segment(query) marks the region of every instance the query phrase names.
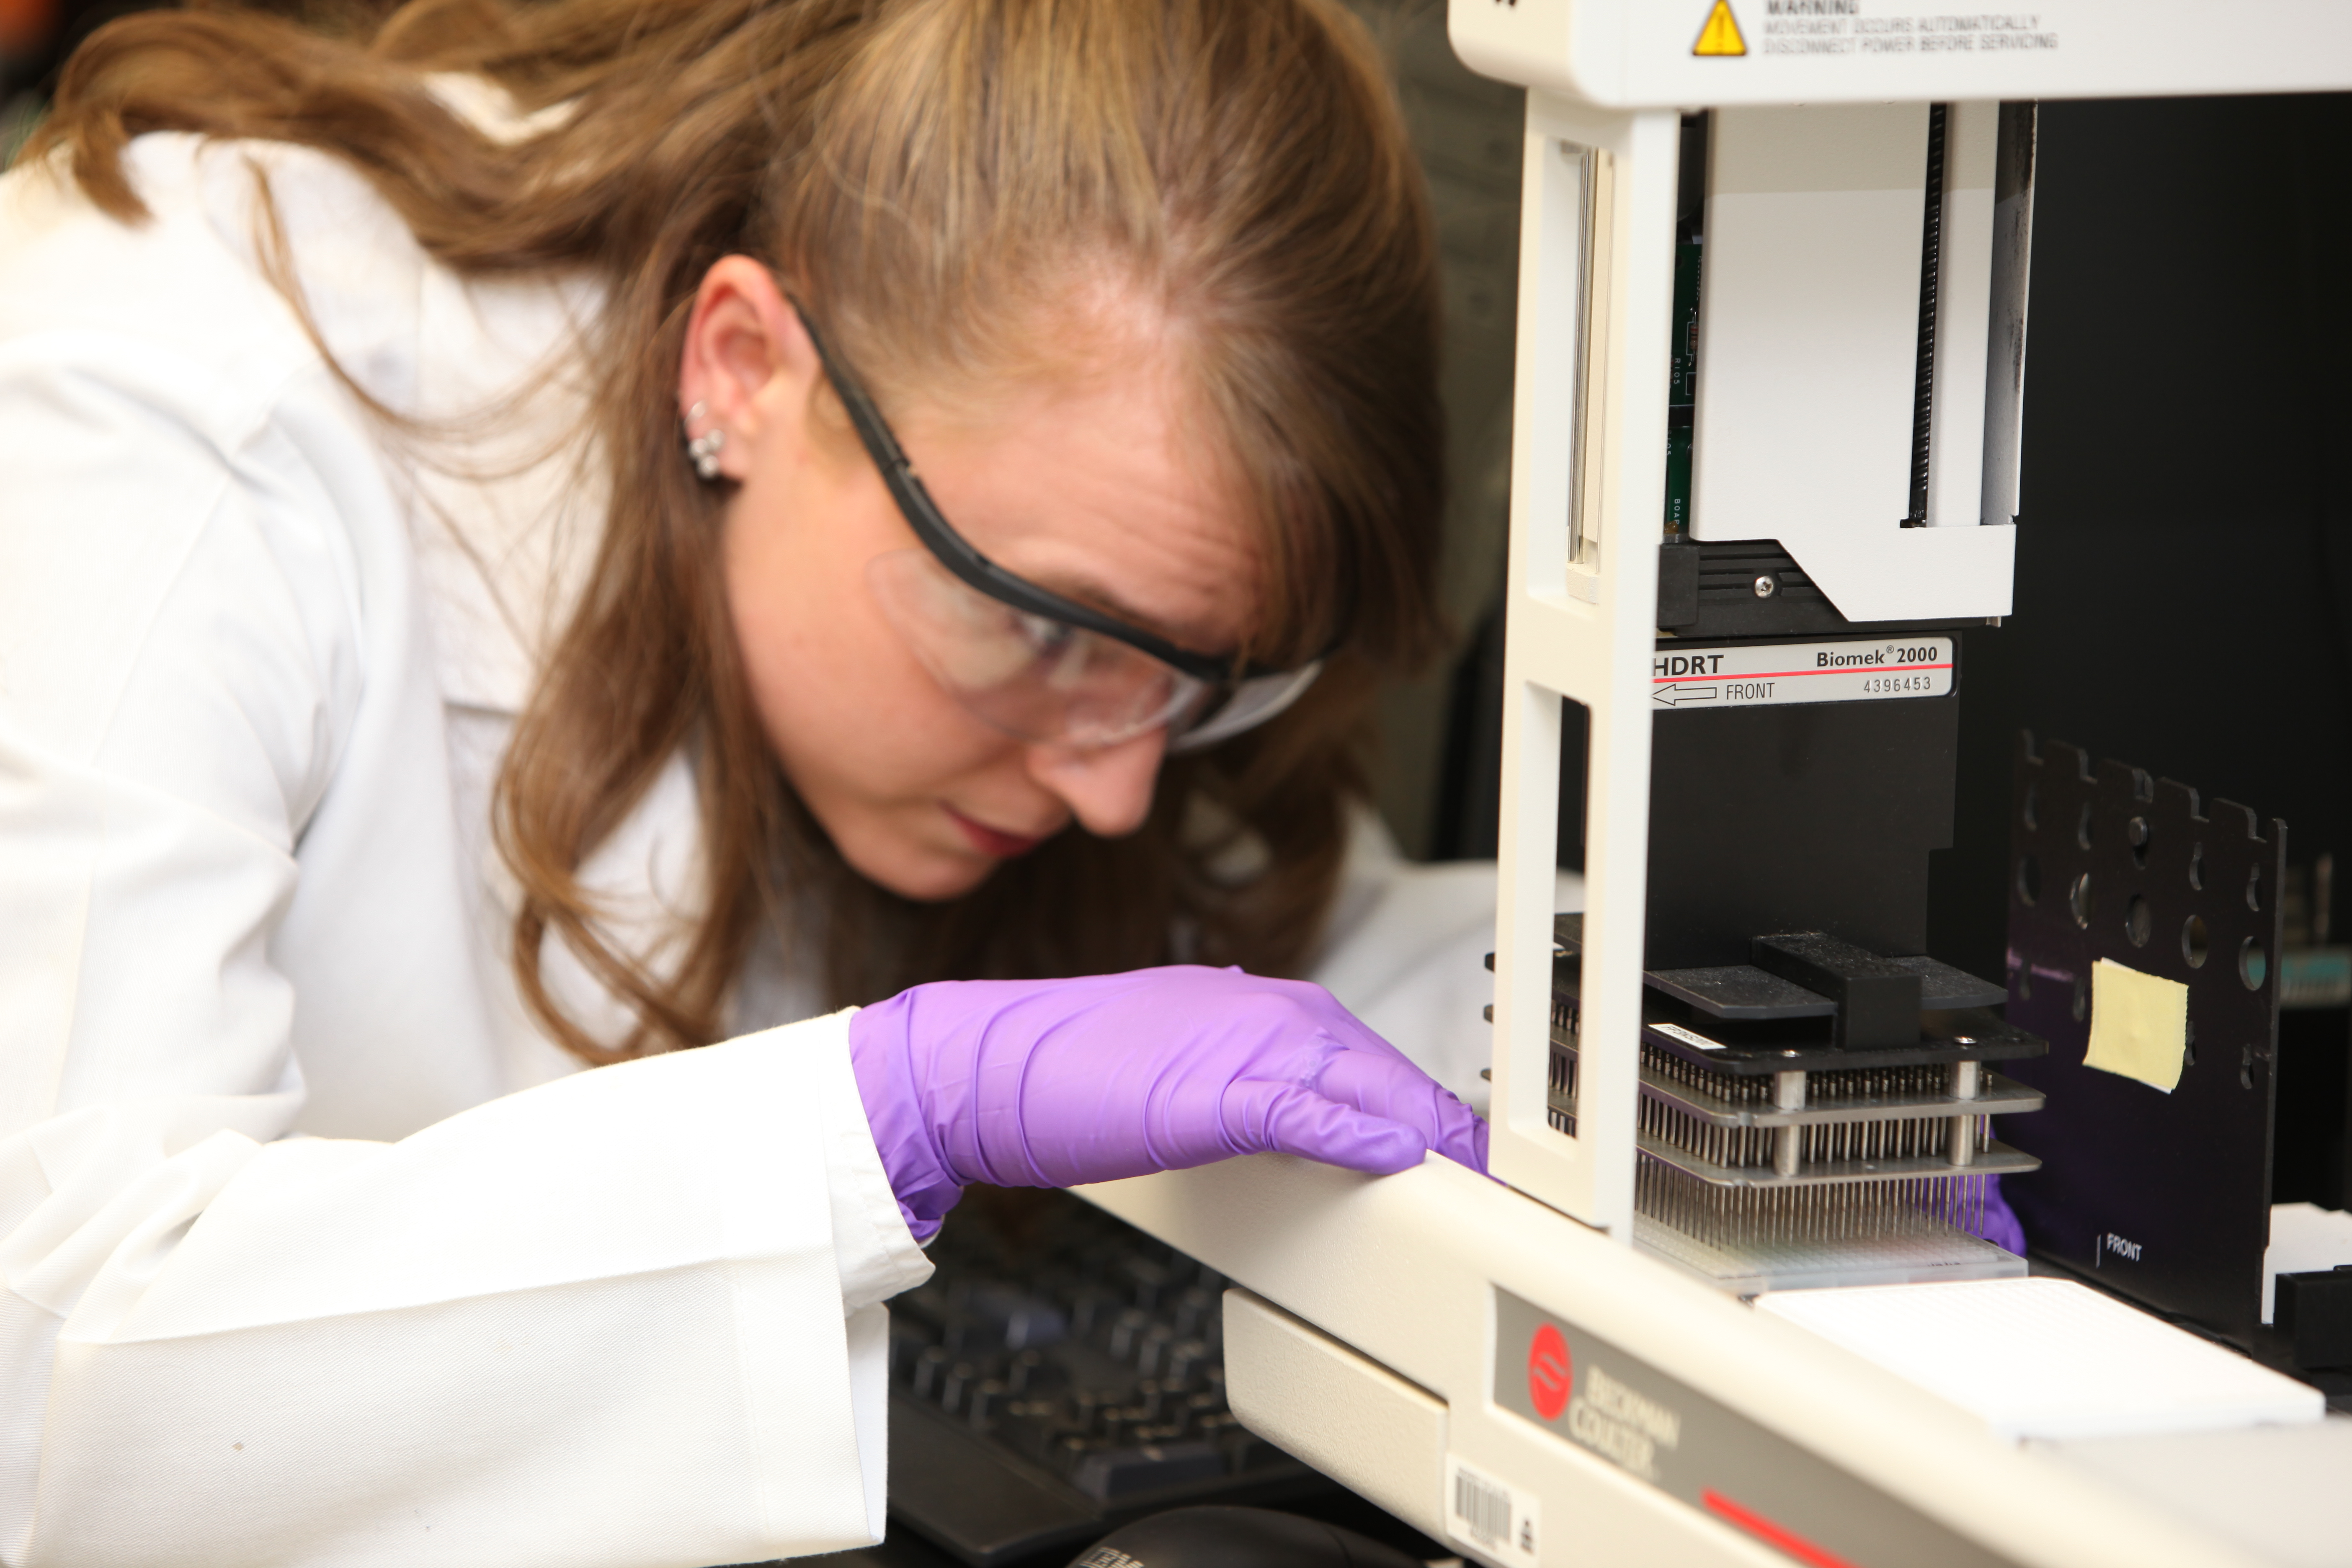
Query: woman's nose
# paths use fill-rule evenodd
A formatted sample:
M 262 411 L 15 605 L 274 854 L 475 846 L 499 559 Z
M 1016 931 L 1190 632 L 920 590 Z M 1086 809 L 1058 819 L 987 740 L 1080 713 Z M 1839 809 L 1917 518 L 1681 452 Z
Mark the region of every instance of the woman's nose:
M 1034 781 L 1066 803 L 1087 831 L 1101 837 L 1120 837 L 1139 828 L 1149 812 L 1167 740 L 1165 729 L 1156 729 L 1114 746 L 1086 749 L 1036 746 L 1028 748 L 1028 771 Z

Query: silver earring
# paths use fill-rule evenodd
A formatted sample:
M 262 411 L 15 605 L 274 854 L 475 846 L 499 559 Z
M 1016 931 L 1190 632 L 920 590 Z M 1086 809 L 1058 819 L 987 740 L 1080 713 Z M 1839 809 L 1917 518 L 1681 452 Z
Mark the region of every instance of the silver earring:
M 718 455 L 725 443 L 725 431 L 715 426 L 700 435 L 689 437 L 685 444 L 698 478 L 706 481 L 717 480 L 720 473 Z M 698 400 L 688 409 L 685 423 L 688 427 L 704 416 L 707 405 Z

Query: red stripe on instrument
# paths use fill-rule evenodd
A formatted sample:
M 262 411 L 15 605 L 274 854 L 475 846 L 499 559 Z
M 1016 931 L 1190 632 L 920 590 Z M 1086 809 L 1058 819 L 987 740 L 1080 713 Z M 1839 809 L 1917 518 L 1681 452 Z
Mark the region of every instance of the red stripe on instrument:
M 1813 1568 L 1855 1568 L 1855 1564 L 1709 1488 L 1701 1494 L 1706 1508 Z

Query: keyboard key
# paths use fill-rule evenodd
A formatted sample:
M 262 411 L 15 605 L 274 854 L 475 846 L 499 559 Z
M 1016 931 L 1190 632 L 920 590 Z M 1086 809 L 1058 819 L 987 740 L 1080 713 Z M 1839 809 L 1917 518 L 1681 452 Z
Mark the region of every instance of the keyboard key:
M 941 1409 L 950 1415 L 961 1412 L 964 1393 L 980 1379 L 980 1370 L 970 1362 L 958 1362 L 949 1368 L 941 1380 L 939 1402 Z
M 1067 1334 L 1069 1324 L 1064 1313 L 1049 1301 L 1009 1285 L 987 1282 L 973 1285 L 961 1304 L 971 1325 L 971 1341 L 965 1349 L 1017 1351 L 1056 1343 Z
M 1213 1444 L 1196 1441 L 1100 1448 L 1084 1454 L 1071 1470 L 1070 1480 L 1082 1491 L 1108 1502 L 1143 1493 L 1217 1479 L 1227 1472 L 1227 1461 Z
M 1008 1391 L 1006 1384 L 1000 1379 L 985 1378 L 973 1384 L 964 1396 L 963 1412 L 969 1424 L 976 1428 L 985 1429 L 998 1417 L 1004 1406 Z
M 1177 1269 L 1171 1263 L 1131 1254 L 1120 1261 L 1117 1276 L 1128 1283 L 1131 1299 L 1136 1308 L 1148 1311 L 1157 1309 L 1163 1298 L 1172 1294 L 1178 1284 Z
M 922 1461 L 893 1468 L 893 1511 L 945 1539 L 973 1540 L 972 1551 L 994 1560 L 1001 1514 L 1030 1519 L 1040 1548 L 1079 1538 L 1089 1516 L 1102 1528 L 1162 1507 L 1203 1500 L 1257 1501 L 1276 1487 L 1287 1497 L 1314 1479 L 1298 1462 L 1243 1433 L 1227 1407 L 1220 1353 L 1222 1278 L 1076 1200 L 1063 1200 L 1054 1222 L 1021 1237 L 953 1220 L 929 1252 L 938 1272 L 930 1282 L 892 1303 L 889 1373 L 898 1401 L 891 1442 Z
M 1222 1318 L 1222 1303 L 1220 1296 L 1199 1286 L 1186 1290 L 1177 1299 L 1171 1321 L 1179 1334 L 1188 1340 L 1199 1337 L 1212 1318 Z
M 1042 1392 L 1064 1381 L 1059 1368 L 1048 1362 L 1039 1351 L 1024 1350 L 1012 1357 L 1007 1363 L 1004 1378 L 1009 1389 L 1017 1394 Z
M 1107 1342 L 1109 1354 L 1121 1362 L 1128 1361 L 1136 1353 L 1139 1342 L 1144 1334 L 1156 1326 L 1149 1314 L 1141 1309 L 1130 1308 L 1119 1312 L 1111 1322 Z
M 913 1391 L 918 1397 L 934 1400 L 938 1398 L 950 1362 L 949 1352 L 942 1346 L 933 1345 L 921 1351 L 915 1359 L 910 1381 Z
M 1090 1337 L 1126 1307 L 1119 1296 L 1105 1286 L 1089 1284 L 1074 1289 L 1066 1298 L 1071 1332 L 1081 1337 Z
M 1160 1381 L 1165 1384 L 1179 1388 L 1189 1387 L 1211 1358 L 1210 1349 L 1203 1341 L 1195 1338 L 1178 1342 L 1170 1347 L 1167 1364 L 1162 1373 Z

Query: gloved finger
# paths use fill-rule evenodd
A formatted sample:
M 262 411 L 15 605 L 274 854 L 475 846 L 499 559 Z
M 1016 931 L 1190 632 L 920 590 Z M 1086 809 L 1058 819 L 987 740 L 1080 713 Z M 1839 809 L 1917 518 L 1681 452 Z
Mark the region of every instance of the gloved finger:
M 2027 1242 L 2019 1219 L 2001 1194 L 2000 1176 L 1990 1178 L 1981 1213 L 1977 1224 L 1969 1227 L 1980 1237 L 2021 1257 L 2027 1252 Z
M 1430 1148 L 1482 1174 L 1486 1173 L 1487 1131 L 1486 1123 L 1461 1100 L 1402 1057 L 1390 1057 L 1350 1049 L 1332 1053 L 1313 1081 L 1313 1087 L 1327 1098 L 1378 1117 L 1413 1127 Z
M 1228 1089 L 1223 1111 L 1234 1140 L 1255 1150 L 1297 1154 L 1326 1163 L 1375 1174 L 1391 1174 L 1422 1163 L 1429 1142 L 1415 1127 L 1335 1101 L 1300 1084 L 1245 1079 Z

